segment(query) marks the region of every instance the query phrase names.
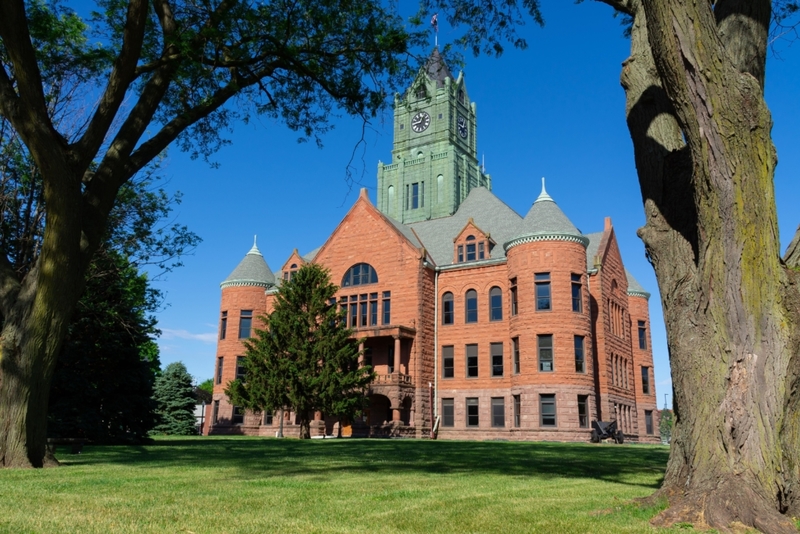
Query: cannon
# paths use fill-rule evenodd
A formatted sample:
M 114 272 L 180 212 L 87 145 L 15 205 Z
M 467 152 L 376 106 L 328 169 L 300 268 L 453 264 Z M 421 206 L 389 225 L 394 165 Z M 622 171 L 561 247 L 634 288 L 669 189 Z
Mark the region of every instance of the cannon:
M 615 443 L 622 444 L 624 440 L 623 431 L 617 429 L 617 421 L 603 422 L 605 421 L 592 420 L 591 443 L 598 443 L 602 440 L 609 439 L 613 439 Z

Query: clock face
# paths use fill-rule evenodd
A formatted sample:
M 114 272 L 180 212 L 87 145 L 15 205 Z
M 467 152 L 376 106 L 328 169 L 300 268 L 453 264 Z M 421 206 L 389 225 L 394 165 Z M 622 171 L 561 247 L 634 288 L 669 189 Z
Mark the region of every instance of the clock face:
M 426 130 L 430 124 L 431 120 L 430 115 L 426 112 L 420 111 L 412 118 L 411 125 L 413 132 L 420 133 Z
M 468 134 L 467 121 L 463 116 L 459 115 L 457 119 L 457 129 L 458 133 L 462 138 L 466 139 Z

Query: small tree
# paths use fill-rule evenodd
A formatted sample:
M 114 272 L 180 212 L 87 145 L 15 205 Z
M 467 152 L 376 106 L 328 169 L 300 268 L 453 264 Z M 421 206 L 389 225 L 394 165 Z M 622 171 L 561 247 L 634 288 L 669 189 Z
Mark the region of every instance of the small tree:
M 183 363 L 177 362 L 168 365 L 162 374 L 156 380 L 154 398 L 158 406 L 156 412 L 160 422 L 153 428 L 153 433 L 172 435 L 191 435 L 196 434 L 196 422 L 194 414 L 195 400 L 192 378 Z
M 670 443 L 672 436 L 672 430 L 674 425 L 674 421 L 673 414 L 672 410 L 665 409 L 660 411 L 660 420 L 659 427 L 660 435 L 662 442 Z
M 339 288 L 331 283 L 328 271 L 319 265 L 312 264 L 301 267 L 291 281 L 284 282 L 277 293 L 273 312 L 262 320 L 267 325 L 265 330 L 256 329 L 256 338 L 246 341 L 245 380 L 233 380 L 226 389 L 226 393 L 234 404 L 256 411 L 272 411 L 283 408 L 292 408 L 300 419 L 300 438 L 310 438 L 310 416 L 315 410 L 341 417 L 351 417 L 364 406 L 366 388 L 374 376 L 370 367 L 359 367 L 358 360 L 360 354 L 351 330 L 346 327 L 342 312 L 337 311 L 334 297 Z

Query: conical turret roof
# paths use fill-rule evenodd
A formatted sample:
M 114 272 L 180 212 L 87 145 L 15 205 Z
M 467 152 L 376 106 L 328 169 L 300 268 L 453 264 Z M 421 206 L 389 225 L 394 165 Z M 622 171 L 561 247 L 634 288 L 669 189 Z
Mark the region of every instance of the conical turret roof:
M 557 205 L 550 195 L 546 192 L 544 178 L 542 178 L 542 190 L 538 198 L 534 202 L 529 211 L 517 228 L 516 237 L 504 245 L 506 249 L 522 242 L 538 240 L 563 239 L 580 242 L 585 246 L 588 245 L 589 240 L 581 233 Z
M 253 286 L 266 288 L 275 284 L 275 277 L 257 247 L 254 239 L 253 246 L 244 258 L 228 277 L 221 284 L 221 288 L 236 286 Z

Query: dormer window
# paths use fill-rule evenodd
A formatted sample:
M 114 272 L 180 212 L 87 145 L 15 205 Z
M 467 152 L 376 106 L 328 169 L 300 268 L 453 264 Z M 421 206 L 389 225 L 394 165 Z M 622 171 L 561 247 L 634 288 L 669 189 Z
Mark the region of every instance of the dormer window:
M 494 243 L 489 235 L 485 233 L 477 227 L 471 219 L 465 227 L 454 240 L 454 259 L 455 263 L 460 263 L 478 261 L 487 259 Z
M 475 261 L 477 252 L 476 251 L 476 247 L 475 238 L 473 235 L 469 235 L 466 239 L 467 243 L 466 246 L 466 261 Z
M 285 281 L 289 281 L 293 279 L 298 269 L 298 265 L 296 264 L 291 264 L 288 270 L 284 271 L 283 276 L 283 277 Z

